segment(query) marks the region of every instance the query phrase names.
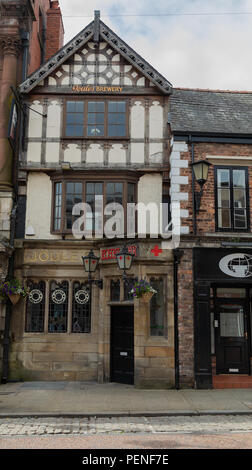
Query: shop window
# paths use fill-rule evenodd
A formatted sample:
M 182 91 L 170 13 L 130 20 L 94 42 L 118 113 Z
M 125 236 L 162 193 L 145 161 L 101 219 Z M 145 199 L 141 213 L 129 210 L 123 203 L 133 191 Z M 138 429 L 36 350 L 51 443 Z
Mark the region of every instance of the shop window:
M 50 282 L 49 301 L 49 308 L 48 331 L 50 333 L 63 333 L 67 331 L 67 326 L 68 304 L 68 282 L 66 281 L 60 282 L 52 281 Z
M 164 278 L 155 279 L 157 278 L 150 278 L 150 282 L 153 287 L 157 292 L 151 299 L 150 304 L 150 336 L 167 336 L 166 311 L 166 303 L 165 301 L 166 297 L 164 281 Z
M 29 293 L 26 304 L 26 311 L 25 332 L 44 332 L 45 303 L 45 282 L 43 281 L 36 283 L 32 281 L 28 281 L 27 286 L 29 289 Z
M 80 203 L 85 202 L 90 206 L 91 210 L 86 213 L 85 230 L 90 235 L 96 231 L 102 233 L 104 218 L 103 212 L 107 204 L 114 203 L 118 203 L 123 207 L 124 211 L 123 227 L 120 228 L 124 234 L 124 229 L 127 225 L 127 202 L 134 203 L 136 195 L 135 182 L 125 181 L 125 179 L 120 181 L 113 180 L 101 181 L 75 180 L 63 179 L 53 183 L 53 208 L 52 233 L 59 233 L 64 232 L 71 233 L 74 221 L 80 216 L 72 216 L 73 205 Z M 110 214 L 107 218 L 111 218 Z
M 127 113 L 127 101 L 123 100 L 119 101 L 115 100 L 86 100 L 82 100 L 66 101 L 65 106 L 65 114 L 64 137 L 71 138 L 90 138 L 94 139 L 101 138 L 108 138 L 112 139 L 123 138 L 128 138 Z
M 249 203 L 248 180 L 248 173 L 247 168 L 239 167 L 240 168 L 226 167 L 216 167 L 215 175 L 216 195 L 216 225 L 218 230 L 234 231 L 249 230 Z
M 73 283 L 72 313 L 72 333 L 90 333 L 91 329 L 91 293 L 89 284 L 82 284 L 77 281 Z

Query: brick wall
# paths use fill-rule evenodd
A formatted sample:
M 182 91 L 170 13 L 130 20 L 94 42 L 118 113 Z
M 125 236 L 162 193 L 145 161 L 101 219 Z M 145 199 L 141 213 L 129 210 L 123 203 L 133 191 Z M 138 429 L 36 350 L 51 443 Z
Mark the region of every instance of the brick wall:
M 202 235 L 215 232 L 215 210 L 214 177 L 214 165 L 231 165 L 236 166 L 236 162 L 231 160 L 216 160 L 212 161 L 212 165 L 209 170 L 208 179 L 204 186 L 200 209 L 197 215 L 197 234 Z M 197 144 L 194 144 L 194 161 L 202 160 L 207 158 L 211 161 L 210 156 L 224 156 L 241 158 L 242 157 L 252 157 L 252 146 L 237 144 L 230 144 L 201 143 Z M 180 168 L 180 176 L 188 176 L 188 184 L 180 184 L 180 193 L 188 193 L 188 201 L 180 201 L 181 210 L 188 210 L 188 217 L 182 217 L 181 222 L 182 226 L 186 226 L 189 227 L 189 233 L 193 234 L 193 210 L 192 187 L 192 177 L 190 164 L 187 168 L 185 167 Z M 188 160 L 189 164 L 191 161 L 191 149 L 188 145 L 188 152 L 180 152 L 180 160 Z M 252 167 L 249 167 L 245 161 L 244 166 L 248 166 L 249 178 L 249 187 L 252 188 Z M 252 227 L 252 192 L 250 189 L 250 224 Z M 200 189 L 199 185 L 195 182 L 195 191 L 199 191 Z
M 42 58 L 42 46 L 44 45 L 42 35 L 42 16 L 46 27 L 45 35 L 46 39 L 44 55 L 44 62 L 53 55 L 63 46 L 64 36 L 64 30 L 60 7 L 59 6 L 59 1 L 41 0 L 36 0 L 34 6 L 34 12 L 36 19 L 33 23 L 32 28 L 29 52 L 30 56 L 28 71 L 28 75 L 32 73 L 41 66 Z
M 46 43 L 46 47 L 45 62 L 52 56 L 63 46 L 64 36 L 64 30 L 61 12 L 58 1 L 51 1 L 51 8 L 47 12 L 47 24 Z
M 180 388 L 194 387 L 194 342 L 193 301 L 193 277 L 192 254 L 192 249 L 184 249 L 184 254 L 181 259 L 178 269 L 178 319 L 179 341 L 179 359 L 180 381 Z

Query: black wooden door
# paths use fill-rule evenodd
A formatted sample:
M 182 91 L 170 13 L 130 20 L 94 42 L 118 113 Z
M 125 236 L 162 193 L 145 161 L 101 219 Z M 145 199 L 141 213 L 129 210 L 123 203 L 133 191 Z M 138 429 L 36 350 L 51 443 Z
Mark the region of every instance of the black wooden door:
M 111 381 L 128 384 L 134 384 L 134 306 L 116 306 L 111 308 Z
M 248 319 L 247 304 L 245 300 L 223 300 L 219 299 L 216 306 L 215 319 L 216 343 L 216 368 L 217 374 L 249 374 L 249 362 L 248 339 Z

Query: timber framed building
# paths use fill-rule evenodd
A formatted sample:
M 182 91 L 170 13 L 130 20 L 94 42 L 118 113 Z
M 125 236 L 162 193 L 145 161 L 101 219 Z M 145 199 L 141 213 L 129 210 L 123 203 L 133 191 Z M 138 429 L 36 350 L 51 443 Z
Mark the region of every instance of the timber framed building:
M 126 209 L 126 204 L 139 202 L 160 204 L 168 194 L 168 131 L 167 124 L 168 102 L 172 87 L 170 83 L 116 35 L 101 21 L 97 12 L 94 20 L 81 32 L 20 85 L 19 89 L 27 106 L 27 132 L 20 157 L 19 184 L 23 189 L 23 197 L 26 201 L 26 213 L 20 216 L 16 244 L 16 276 L 29 284 L 30 294 L 27 303 L 20 301 L 13 310 L 12 323 L 13 340 L 10 356 L 10 376 L 16 379 L 121 381 L 139 386 L 151 386 L 174 387 L 173 253 L 169 250 L 161 251 L 161 239 L 133 237 L 125 242 L 136 255 L 128 277 L 150 280 L 158 292 L 147 307 L 137 300 L 133 302 L 116 263 L 115 254 L 125 243 L 121 238 L 90 240 L 75 239 L 71 231 L 73 221 L 72 204 L 84 201 L 94 207 L 94 198 L 97 194 L 105 204 L 111 202 L 119 203 Z M 81 257 L 91 250 L 100 257 L 99 269 L 96 274 L 103 282 L 103 290 L 95 285 L 89 286 L 87 276 L 84 272 Z M 90 223 L 90 227 L 96 228 L 94 218 Z

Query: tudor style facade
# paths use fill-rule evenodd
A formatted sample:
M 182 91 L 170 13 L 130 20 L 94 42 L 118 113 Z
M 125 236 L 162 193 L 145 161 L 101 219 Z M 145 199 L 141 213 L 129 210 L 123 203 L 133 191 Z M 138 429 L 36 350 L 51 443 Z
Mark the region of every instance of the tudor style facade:
M 31 287 L 28 302 L 20 301 L 13 310 L 12 327 L 13 340 L 10 355 L 10 377 L 14 379 L 123 381 L 138 386 L 174 387 L 174 320 L 173 297 L 173 256 L 171 250 L 161 248 L 161 238 L 151 238 L 151 218 L 147 219 L 147 237 L 132 234 L 130 239 L 113 238 L 75 239 L 72 233 L 72 208 L 75 203 L 86 202 L 95 210 L 95 194 L 102 200 L 105 206 L 109 203 L 120 203 L 125 210 L 125 223 L 127 219 L 126 203 L 155 203 L 157 207 L 168 194 L 168 130 L 166 121 L 171 84 L 165 79 L 107 27 L 100 19 L 98 12 L 93 22 L 89 25 L 21 85 L 20 91 L 27 108 L 27 132 L 20 155 L 19 182 L 26 211 L 19 219 L 16 243 L 16 275 Z M 150 279 L 158 292 L 148 305 L 129 297 L 128 288 L 116 263 L 115 254 L 126 242 L 135 255 L 129 278 Z M 103 280 L 103 288 L 89 284 L 82 263 L 82 256 L 87 255 L 91 248 L 100 259 L 99 267 L 94 276 Z M 89 229 L 100 229 L 96 216 L 86 222 Z M 139 210 L 137 224 L 141 226 L 143 213 Z M 126 223 L 123 232 L 127 235 Z

